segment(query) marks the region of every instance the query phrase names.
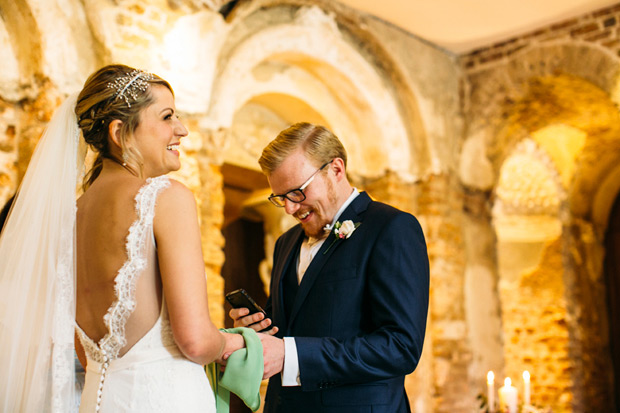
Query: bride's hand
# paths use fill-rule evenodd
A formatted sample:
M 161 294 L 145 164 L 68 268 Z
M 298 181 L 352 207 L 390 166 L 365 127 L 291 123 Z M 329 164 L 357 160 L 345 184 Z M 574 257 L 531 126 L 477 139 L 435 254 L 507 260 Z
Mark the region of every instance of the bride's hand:
M 231 354 L 235 351 L 245 347 L 245 342 L 242 335 L 240 334 L 222 333 L 224 337 L 225 341 L 224 348 L 220 357 L 216 362 L 224 366 L 226 365 L 226 361 Z

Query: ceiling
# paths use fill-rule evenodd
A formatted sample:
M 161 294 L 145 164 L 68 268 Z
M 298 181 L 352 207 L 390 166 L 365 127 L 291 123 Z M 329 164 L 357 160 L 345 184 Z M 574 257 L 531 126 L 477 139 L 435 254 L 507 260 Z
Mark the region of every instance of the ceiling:
M 544 26 L 616 4 L 620 4 L 619 0 L 379 0 L 339 0 L 341 3 L 376 16 L 455 54 L 461 54 L 523 34 Z

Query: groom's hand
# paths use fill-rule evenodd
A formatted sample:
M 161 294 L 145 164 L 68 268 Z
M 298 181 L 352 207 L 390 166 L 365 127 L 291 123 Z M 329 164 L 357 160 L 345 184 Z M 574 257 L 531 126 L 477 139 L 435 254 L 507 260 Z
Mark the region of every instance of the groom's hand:
M 247 308 L 240 308 L 236 309 L 230 309 L 229 315 L 234 322 L 234 327 L 248 327 L 253 329 L 258 332 L 267 328 L 271 325 L 272 321 L 268 318 L 265 318 L 264 314 L 260 312 L 248 315 L 249 311 Z M 268 335 L 275 335 L 278 331 L 278 327 L 273 327 L 269 331 L 261 331 Z
M 268 334 L 261 334 L 259 336 L 263 349 L 264 373 L 263 380 L 270 378 L 270 377 L 283 371 L 285 351 L 284 340 Z

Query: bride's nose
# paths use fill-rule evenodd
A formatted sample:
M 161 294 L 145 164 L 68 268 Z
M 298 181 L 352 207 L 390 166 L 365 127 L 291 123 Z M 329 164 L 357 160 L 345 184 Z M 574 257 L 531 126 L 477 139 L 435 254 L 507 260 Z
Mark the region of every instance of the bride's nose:
M 177 123 L 174 131 L 176 136 L 183 137 L 188 135 L 188 131 L 181 121 L 177 119 Z

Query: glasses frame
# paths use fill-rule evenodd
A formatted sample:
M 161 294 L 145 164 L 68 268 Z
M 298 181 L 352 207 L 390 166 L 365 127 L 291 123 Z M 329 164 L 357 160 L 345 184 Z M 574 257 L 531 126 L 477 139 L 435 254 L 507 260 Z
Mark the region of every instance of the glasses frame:
M 289 191 L 284 194 L 278 195 L 272 194 L 267 198 L 271 203 L 277 207 L 283 208 L 285 205 L 285 198 L 294 203 L 301 203 L 306 199 L 306 195 L 304 191 L 310 184 L 314 179 L 318 173 L 324 169 L 325 167 L 333 162 L 333 159 L 328 162 L 324 164 L 311 175 L 299 188 L 293 189 Z M 300 200 L 293 200 L 288 195 L 294 192 L 298 192 L 301 193 L 302 197 Z M 278 200 L 281 200 L 281 205 Z

